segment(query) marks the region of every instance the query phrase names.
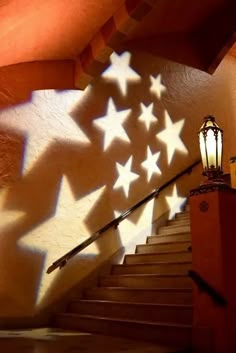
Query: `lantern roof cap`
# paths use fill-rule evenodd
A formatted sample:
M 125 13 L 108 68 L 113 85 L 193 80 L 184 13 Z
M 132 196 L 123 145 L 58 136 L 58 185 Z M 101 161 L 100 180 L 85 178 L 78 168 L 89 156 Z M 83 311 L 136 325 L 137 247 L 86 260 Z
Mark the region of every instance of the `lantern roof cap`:
M 205 121 L 210 121 L 215 122 L 215 117 L 211 115 L 208 115 L 204 117 L 204 121 L 207 122 Z

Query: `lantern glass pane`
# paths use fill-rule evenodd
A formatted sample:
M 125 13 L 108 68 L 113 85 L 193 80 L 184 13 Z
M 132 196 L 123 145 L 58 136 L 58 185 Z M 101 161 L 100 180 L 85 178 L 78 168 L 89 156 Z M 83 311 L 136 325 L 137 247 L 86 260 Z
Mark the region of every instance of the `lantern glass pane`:
M 216 125 L 215 123 L 210 120 L 208 120 L 206 126 L 207 127 L 212 127 Z
M 218 168 L 219 166 L 222 170 L 222 135 L 221 131 L 218 131 L 218 143 L 217 141 L 218 145 Z
M 210 128 L 207 132 L 206 139 L 207 152 L 208 162 L 209 168 L 216 168 L 216 139 L 214 135 L 214 131 L 211 129 Z
M 200 147 L 200 151 L 202 159 L 203 167 L 204 169 L 207 168 L 207 158 L 206 153 L 205 142 L 204 137 L 202 132 L 200 132 L 199 137 Z

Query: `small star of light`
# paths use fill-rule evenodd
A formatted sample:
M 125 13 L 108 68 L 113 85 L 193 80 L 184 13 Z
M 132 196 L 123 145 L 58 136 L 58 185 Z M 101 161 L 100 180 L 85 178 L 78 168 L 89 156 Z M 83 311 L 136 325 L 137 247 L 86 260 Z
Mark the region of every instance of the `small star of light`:
M 135 173 L 131 172 L 132 157 L 132 155 L 124 166 L 118 163 L 116 163 L 116 165 L 119 176 L 113 188 L 116 189 L 122 187 L 126 196 L 127 197 L 128 197 L 130 185 L 131 183 L 132 182 L 138 178 L 139 178 L 139 175 Z
M 172 219 L 176 213 L 181 211 L 181 206 L 185 203 L 187 199 L 184 197 L 182 197 L 178 196 L 177 191 L 176 183 L 173 188 L 172 196 L 165 196 L 167 202 L 170 210 L 169 219 Z
M 180 134 L 184 125 L 184 119 L 178 121 L 174 123 L 172 121 L 167 111 L 165 109 L 165 129 L 157 134 L 156 137 L 165 143 L 167 147 L 168 164 L 169 166 L 171 162 L 174 154 L 176 150 L 177 150 L 185 154 L 189 153 L 188 152 L 187 149 L 182 141 L 180 137 Z
M 139 120 L 144 122 L 146 126 L 146 128 L 148 131 L 152 122 L 157 122 L 157 118 L 153 115 L 152 110 L 153 112 L 153 104 L 152 102 L 149 106 L 145 106 L 142 102 L 141 105 L 142 114 L 138 117 Z
M 44 264 L 42 267 L 42 276 L 40 279 L 39 289 L 37 295 L 37 304 L 39 304 L 57 275 L 57 271 L 52 272 L 49 276 L 46 272 L 47 268 L 57 259 L 86 239 L 91 235 L 84 222 L 90 211 L 89 207 L 92 209 L 101 196 L 105 187 L 103 187 L 76 201 L 73 195 L 69 184 L 66 178 L 64 177 L 61 183 L 61 187 L 54 217 L 51 218 L 42 223 L 19 240 L 19 245 L 23 247 L 29 248 L 37 253 L 43 253 L 45 256 Z M 83 254 L 87 252 L 95 254 L 98 252 L 95 242 L 83 251 Z
M 51 142 L 70 141 L 82 144 L 88 144 L 91 142 L 78 125 L 69 115 L 74 105 L 80 101 L 82 97 L 86 95 L 89 91 L 89 86 L 84 92 L 72 90 L 64 91 L 59 93 L 54 90 L 35 91 L 32 96 L 32 101 L 4 110 L 0 114 L 0 126 L 5 126 L 24 133 L 27 137 L 27 142 L 24 160 L 24 173 L 26 173 L 44 152 Z
M 156 95 L 160 100 L 161 98 L 162 93 L 166 92 L 166 88 L 161 82 L 161 74 L 160 74 L 155 78 L 154 76 L 150 75 L 151 80 L 152 84 L 150 88 L 150 91 Z
M 118 83 L 120 90 L 123 95 L 126 95 L 127 91 L 127 85 L 128 81 L 137 81 L 141 80 L 141 77 L 130 67 L 130 63 L 131 55 L 129 52 L 125 52 L 120 55 L 119 55 L 114 52 L 111 56 L 110 58 L 111 64 L 104 72 L 102 76 L 111 80 L 116 80 Z
M 146 169 L 146 170 L 148 174 L 148 179 L 147 177 L 148 182 L 149 182 L 151 178 L 154 173 L 159 174 L 161 174 L 161 170 L 159 168 L 156 163 L 159 158 L 160 154 L 160 152 L 158 152 L 154 154 L 153 155 L 149 146 L 147 148 L 147 159 L 143 162 L 141 164 L 144 169 Z
M 130 143 L 130 140 L 125 130 L 122 125 L 127 118 L 131 110 L 132 109 L 121 110 L 123 111 L 117 111 L 112 98 L 110 98 L 108 102 L 107 113 L 106 115 L 99 118 L 93 121 L 93 124 L 103 130 L 105 134 L 104 142 L 104 146 L 103 150 L 106 150 L 116 138 Z

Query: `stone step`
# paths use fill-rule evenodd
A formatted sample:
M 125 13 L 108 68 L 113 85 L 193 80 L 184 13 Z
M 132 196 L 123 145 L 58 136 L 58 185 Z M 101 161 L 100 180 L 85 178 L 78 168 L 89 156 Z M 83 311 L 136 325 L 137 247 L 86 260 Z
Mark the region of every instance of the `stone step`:
M 95 287 L 84 290 L 83 295 L 84 299 L 97 300 L 103 300 L 123 302 L 155 303 L 164 304 L 192 304 L 192 288 L 145 288 L 111 287 Z
M 180 242 L 165 243 L 155 244 L 141 244 L 136 246 L 136 250 L 135 252 L 136 254 L 153 253 L 159 253 L 159 254 L 168 252 L 169 253 L 179 251 L 186 251 L 191 246 L 191 242 L 189 241 L 184 241 Z
M 192 281 L 188 276 L 184 275 L 167 275 L 145 274 L 131 274 L 127 275 L 110 275 L 101 277 L 99 282 L 100 286 L 107 287 L 119 287 L 140 288 L 192 288 Z
M 186 261 L 191 262 L 192 260 L 192 253 L 188 251 L 177 251 L 175 252 L 157 253 L 135 254 L 125 255 L 124 262 L 124 264 L 132 264 L 145 263 L 166 262 L 175 262 Z
M 191 305 L 167 305 L 151 303 L 121 302 L 110 301 L 92 300 L 78 300 L 70 303 L 68 310 L 70 312 L 76 313 L 80 315 L 86 315 L 99 316 L 109 318 L 114 318 L 139 321 L 144 321 L 179 324 L 192 324 L 192 317 L 193 317 Z
M 158 229 L 158 234 L 163 235 L 170 235 L 174 234 L 185 233 L 189 232 L 190 234 L 191 228 L 190 230 L 190 225 L 175 225 L 171 226 L 167 226 L 161 227 Z
M 190 325 L 180 325 L 157 323 L 142 321 L 112 319 L 104 317 L 95 317 L 91 315 L 81 315 L 69 313 L 62 314 L 57 314 L 55 317 L 54 326 L 65 329 L 70 329 L 115 336 L 120 336 L 130 338 L 134 338 L 138 340 L 146 340 L 156 342 L 160 344 L 165 344 L 171 342 L 175 346 L 181 348 L 186 348 L 191 345 L 192 333 L 192 329 Z
M 190 261 L 181 262 L 183 261 L 179 262 L 161 262 L 149 263 L 127 264 L 123 264 L 113 265 L 112 268 L 111 273 L 112 275 L 121 274 L 161 274 L 182 274 L 187 275 L 189 270 L 192 268 L 192 262 Z
M 190 212 L 188 211 L 182 211 L 184 212 L 179 212 L 175 214 L 175 219 L 177 219 L 190 218 Z
M 186 226 L 184 225 L 189 226 L 190 224 L 190 219 L 188 218 L 184 219 L 178 219 L 168 220 L 167 222 L 167 226 Z
M 180 242 L 187 241 L 191 241 L 191 236 L 189 232 L 185 233 L 181 233 L 173 235 L 164 235 L 166 236 L 160 235 L 152 235 L 147 237 L 147 244 L 156 244 L 167 243 Z

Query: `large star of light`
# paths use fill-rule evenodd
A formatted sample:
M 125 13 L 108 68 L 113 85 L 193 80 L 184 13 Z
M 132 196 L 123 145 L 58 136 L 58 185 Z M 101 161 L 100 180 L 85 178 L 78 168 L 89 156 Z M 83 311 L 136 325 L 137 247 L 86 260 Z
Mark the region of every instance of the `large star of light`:
M 118 83 L 120 90 L 123 95 L 126 95 L 127 91 L 127 87 L 128 81 L 137 81 L 141 80 L 141 76 L 130 67 L 130 63 L 131 55 L 129 52 L 125 52 L 120 55 L 119 55 L 114 52 L 111 56 L 110 58 L 111 64 L 104 72 L 102 76 L 111 80 L 116 80 Z
M 118 138 L 119 139 L 130 143 L 130 140 L 125 130 L 122 125 L 127 118 L 131 110 L 132 109 L 121 110 L 123 111 L 117 111 L 112 98 L 108 99 L 107 114 L 93 121 L 94 125 L 98 127 L 102 130 L 103 130 L 105 134 L 103 151 L 104 150 L 105 151 L 111 144 L 114 140 Z
M 132 156 L 131 156 L 124 166 L 118 163 L 116 163 L 116 165 L 119 176 L 113 188 L 116 189 L 122 187 L 126 196 L 127 197 L 128 197 L 130 185 L 132 182 L 138 178 L 139 178 L 139 175 L 135 173 L 131 172 L 132 158 Z
M 170 210 L 169 219 L 171 219 L 174 217 L 175 213 L 180 212 L 181 210 L 182 205 L 184 205 L 187 199 L 184 197 L 182 197 L 178 196 L 177 191 L 176 183 L 173 188 L 172 196 L 165 196 L 167 202 Z
M 173 123 L 167 111 L 165 111 L 165 129 L 156 135 L 158 139 L 159 139 L 165 143 L 167 147 L 168 164 L 169 166 L 171 162 L 174 154 L 176 150 L 177 150 L 185 154 L 189 153 L 188 152 L 187 149 L 182 141 L 180 137 L 180 134 L 184 125 L 184 119 L 181 120 L 177 122 Z
M 37 91 L 33 93 L 31 102 L 28 102 L 5 110 L 0 113 L 0 125 L 15 130 L 19 131 L 27 136 L 27 142 L 24 160 L 24 174 L 28 171 L 48 146 L 51 142 L 70 141 L 82 144 L 88 144 L 90 141 L 77 124 L 69 115 L 70 112 L 75 104 L 79 102 L 89 91 L 89 86 L 84 92 L 75 90 L 70 90 L 61 92 L 57 92 L 54 90 L 49 90 Z
M 155 173 L 160 175 L 161 173 L 161 171 L 157 165 L 157 162 L 159 158 L 160 154 L 160 152 L 158 152 L 154 154 L 153 155 L 149 146 L 147 148 L 147 159 L 143 162 L 141 164 L 144 169 L 146 169 L 146 170 L 148 174 L 148 179 L 147 177 L 148 182 L 149 182 L 153 174 Z
M 151 84 L 150 91 L 156 95 L 160 100 L 161 98 L 162 93 L 166 92 L 166 88 L 161 82 L 161 74 L 160 74 L 155 77 L 151 75 L 150 74 Z
M 152 110 L 153 112 L 153 104 L 152 102 L 149 106 L 145 106 L 142 102 L 141 105 L 142 114 L 137 118 L 141 121 L 145 123 L 146 127 L 146 128 L 148 131 L 152 122 L 157 122 L 157 119 L 154 114 L 153 116 Z
M 54 217 L 51 218 L 42 223 L 27 234 L 19 241 L 20 246 L 25 247 L 36 253 L 42 253 L 45 257 L 44 264 L 42 270 L 42 275 L 37 296 L 37 303 L 39 304 L 45 293 L 46 293 L 58 272 L 56 271 L 52 272 L 49 276 L 46 272 L 47 268 L 57 259 L 72 249 L 91 235 L 90 231 L 88 230 L 84 221 L 90 211 L 100 198 L 104 190 L 105 186 L 100 188 L 88 195 L 78 200 L 75 200 L 68 182 L 64 176 L 61 183 L 61 187 Z M 98 253 L 96 244 L 92 244 L 86 249 L 82 251 L 84 255 L 86 252 L 96 254 Z

